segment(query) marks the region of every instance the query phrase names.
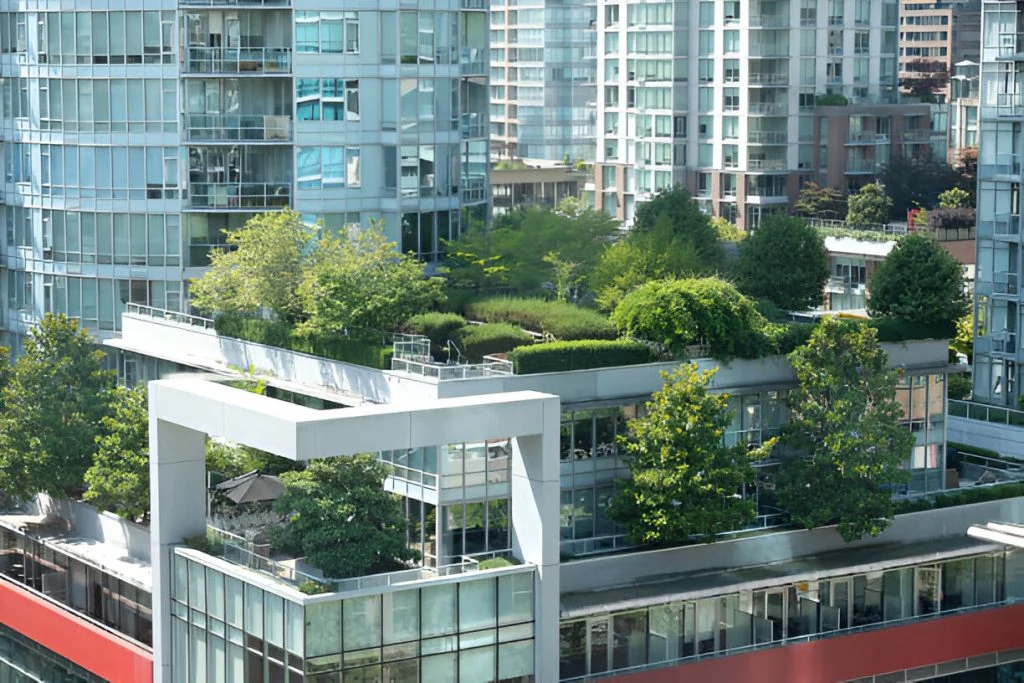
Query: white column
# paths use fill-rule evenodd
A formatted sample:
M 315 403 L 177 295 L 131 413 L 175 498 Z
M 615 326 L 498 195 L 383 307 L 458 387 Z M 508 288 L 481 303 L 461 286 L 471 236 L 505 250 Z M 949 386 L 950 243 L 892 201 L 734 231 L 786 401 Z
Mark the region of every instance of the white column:
M 542 425 L 540 434 L 514 438 L 513 451 L 511 493 L 512 548 L 516 559 L 538 566 L 535 586 L 535 678 L 539 681 L 557 680 L 559 663 L 559 633 L 560 599 L 559 576 L 560 544 L 559 498 L 560 494 L 559 457 L 560 400 L 556 396 L 544 400 Z
M 149 436 L 150 452 L 152 597 L 154 673 L 154 683 L 172 683 L 172 670 L 170 599 L 172 578 L 172 547 L 188 537 L 205 533 L 206 519 L 206 497 L 205 434 L 157 418 L 160 395 L 158 384 L 149 384 L 150 426 Z

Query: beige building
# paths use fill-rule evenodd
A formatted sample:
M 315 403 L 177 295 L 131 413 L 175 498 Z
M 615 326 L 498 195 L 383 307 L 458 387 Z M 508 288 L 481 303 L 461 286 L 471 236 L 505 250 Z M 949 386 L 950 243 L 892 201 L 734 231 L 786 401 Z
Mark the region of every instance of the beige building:
M 899 73 L 904 92 L 910 92 L 905 82 L 915 78 L 936 78 L 945 85 L 934 93 L 944 99 L 949 96 L 948 78 L 953 73 L 953 64 L 964 59 L 978 59 L 980 47 L 980 3 L 976 0 L 930 1 L 912 0 L 901 0 L 900 8 L 899 59 Z

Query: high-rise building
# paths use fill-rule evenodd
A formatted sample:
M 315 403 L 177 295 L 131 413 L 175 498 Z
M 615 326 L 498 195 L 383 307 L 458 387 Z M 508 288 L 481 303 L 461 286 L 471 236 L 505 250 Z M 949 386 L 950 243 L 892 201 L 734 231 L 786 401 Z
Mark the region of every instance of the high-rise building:
M 594 158 L 595 134 L 596 65 L 594 52 L 596 41 L 596 0 L 571 0 L 564 2 L 529 0 L 522 2 L 499 0 L 491 3 L 491 153 L 493 157 L 575 162 L 582 161 L 592 162 Z
M 1024 358 L 1019 341 L 1024 296 L 1020 287 L 1022 246 L 1020 210 L 1022 135 L 1024 131 L 1024 104 L 1021 87 L 1024 73 L 1024 2 L 985 0 L 982 15 L 983 32 L 980 76 L 977 217 L 977 253 L 973 395 L 976 400 L 1016 407 L 1021 390 L 1017 368 Z
M 953 73 L 955 64 L 965 59 L 978 60 L 980 48 L 980 0 L 927 1 L 913 0 L 900 0 L 899 69 L 905 92 L 911 89 L 906 86 L 916 78 L 928 79 L 940 87 L 934 93 L 944 98 L 950 95 L 948 80 Z
M 873 105 L 896 103 L 898 8 L 897 0 L 857 0 L 853 2 L 814 0 L 703 1 L 630 4 L 623 6 L 602 0 L 598 2 L 597 71 L 603 82 L 597 93 L 597 127 L 604 137 L 598 147 L 594 183 L 594 205 L 630 223 L 637 203 L 674 184 L 687 185 L 709 212 L 726 217 L 745 228 L 754 228 L 763 213 L 784 208 L 796 197 L 802 183 L 827 170 L 830 160 L 815 121 L 818 106 L 852 105 L 849 116 L 874 118 Z M 872 179 L 858 170 L 845 184 L 854 188 Z M 888 140 L 888 120 L 869 132 Z
M 387 235 L 403 249 L 434 260 L 440 240 L 457 235 L 466 221 L 485 218 L 488 210 L 488 31 L 486 6 L 475 0 L 444 0 L 422 11 L 394 1 L 344 8 L 303 0 L 166 0 L 114 9 L 102 4 L 21 8 L 0 13 L 0 66 L 4 176 L 0 270 L 0 324 L 11 345 L 45 312 L 69 313 L 102 337 L 114 334 L 126 301 L 178 310 L 187 297 L 186 282 L 203 271 L 208 251 L 255 212 L 289 206 L 332 229 L 382 217 Z

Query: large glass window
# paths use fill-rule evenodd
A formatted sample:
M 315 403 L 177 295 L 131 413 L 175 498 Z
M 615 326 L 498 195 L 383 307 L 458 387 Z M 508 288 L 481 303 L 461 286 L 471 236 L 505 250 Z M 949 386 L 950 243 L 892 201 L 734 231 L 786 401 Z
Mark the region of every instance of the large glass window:
M 296 52 L 325 53 L 345 53 L 354 54 L 359 52 L 359 22 L 358 13 L 352 12 L 320 11 L 322 12 L 302 11 L 296 13 L 295 46 Z

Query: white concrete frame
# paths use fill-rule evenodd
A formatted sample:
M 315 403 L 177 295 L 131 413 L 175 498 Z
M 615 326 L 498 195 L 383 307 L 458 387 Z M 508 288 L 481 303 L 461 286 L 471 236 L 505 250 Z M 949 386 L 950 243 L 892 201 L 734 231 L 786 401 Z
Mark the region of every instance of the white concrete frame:
M 512 437 L 511 526 L 513 553 L 520 561 L 537 566 L 535 590 L 535 674 L 538 680 L 548 680 L 558 672 L 559 586 L 559 457 L 560 399 L 556 396 L 530 391 L 431 401 L 415 406 L 370 406 L 318 411 L 201 379 L 170 379 L 149 383 L 152 560 L 153 570 L 154 682 L 172 683 L 170 595 L 172 548 L 190 536 L 206 532 L 205 436 L 220 436 L 294 461 Z

